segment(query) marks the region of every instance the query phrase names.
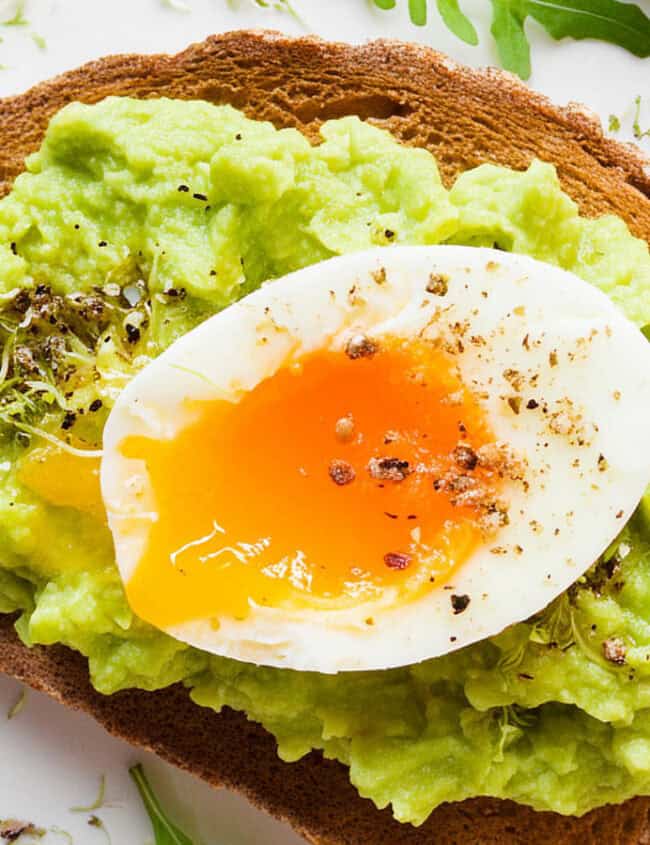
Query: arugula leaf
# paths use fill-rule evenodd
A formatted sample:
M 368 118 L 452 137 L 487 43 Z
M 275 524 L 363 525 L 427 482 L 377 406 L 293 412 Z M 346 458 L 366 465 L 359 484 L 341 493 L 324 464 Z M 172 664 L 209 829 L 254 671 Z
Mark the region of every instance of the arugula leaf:
M 436 0 L 438 11 L 442 19 L 450 31 L 460 39 L 466 43 L 475 46 L 479 43 L 478 35 L 474 26 L 470 20 L 462 11 L 459 6 L 458 0 Z
M 504 68 L 517 74 L 523 79 L 528 79 L 531 73 L 530 52 L 530 46 L 525 31 L 526 7 L 525 0 L 492 0 L 493 14 L 492 18 L 491 31 L 496 43 L 500 60 Z
M 570 37 L 577 39 L 591 38 L 617 45 L 642 58 L 650 57 L 650 19 L 638 5 L 624 0 L 491 0 L 492 8 L 491 32 L 495 40 L 500 61 L 505 68 L 527 80 L 531 73 L 530 47 L 524 26 L 528 17 L 534 18 L 555 39 Z M 468 44 L 477 45 L 478 37 L 474 25 L 459 7 L 459 0 L 435 0 L 439 14 L 449 30 Z M 424 26 L 427 20 L 427 0 L 408 0 L 410 18 L 415 25 Z M 372 0 L 378 8 L 387 10 L 396 7 L 396 0 Z
M 426 25 L 427 19 L 427 0 L 408 0 L 409 12 L 410 18 L 413 24 L 420 26 Z
M 618 0 L 525 0 L 528 13 L 540 23 L 555 40 L 569 36 L 575 39 L 593 38 L 620 46 L 640 57 L 650 57 L 650 20 L 638 6 Z
M 152 824 L 155 840 L 155 845 L 195 845 L 189 837 L 178 828 L 168 819 L 147 780 L 141 764 L 137 764 L 128 770 L 137 787 Z

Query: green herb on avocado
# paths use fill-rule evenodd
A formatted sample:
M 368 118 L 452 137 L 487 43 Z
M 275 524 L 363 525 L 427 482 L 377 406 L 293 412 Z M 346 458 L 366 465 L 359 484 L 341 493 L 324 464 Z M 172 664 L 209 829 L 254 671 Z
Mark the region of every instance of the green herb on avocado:
M 498 54 L 504 68 L 518 74 L 522 79 L 530 77 L 530 45 L 525 29 L 526 19 L 531 17 L 544 27 L 551 37 L 557 40 L 567 37 L 578 39 L 590 38 L 614 44 L 642 58 L 650 56 L 650 19 L 637 5 L 619 0 L 492 0 L 492 17 L 491 32 L 496 42 Z M 438 11 L 447 27 L 460 38 L 470 44 L 478 43 L 476 32 L 471 22 L 460 9 L 457 0 L 437 0 Z M 409 13 L 413 23 L 420 26 L 426 23 L 426 0 L 409 0 Z M 375 5 L 382 9 L 392 9 L 396 5 L 395 0 L 374 0 Z
M 96 444 L 84 430 L 84 413 L 94 414 L 102 407 L 94 405 L 88 390 L 93 385 L 95 353 L 99 345 L 107 349 L 114 344 L 120 355 L 130 357 L 138 346 L 139 332 L 145 321 L 143 295 L 130 302 L 126 294 L 131 290 L 144 291 L 144 281 L 139 287 L 129 283 L 139 274 L 135 265 L 126 270 L 123 287 L 114 282 L 96 288 L 90 296 L 74 293 L 65 297 L 55 295 L 46 285 L 38 285 L 32 291 L 8 294 L 0 309 L 0 422 L 24 446 L 33 438 L 41 439 L 70 453 L 86 457 L 97 457 Z M 19 249 L 12 241 L 11 253 L 19 259 Z
M 524 736 L 524 729 L 532 727 L 536 721 L 536 715 L 535 711 L 522 708 L 516 705 L 508 705 L 494 710 L 499 734 L 495 759 L 502 762 L 505 758 L 504 752 Z
M 70 812 L 77 813 L 91 813 L 99 809 L 103 806 L 105 800 L 106 784 L 106 777 L 103 773 L 100 778 L 98 793 L 94 801 L 89 806 L 75 806 L 70 808 Z
M 148 782 L 141 764 L 138 764 L 128 770 L 137 787 L 152 825 L 155 838 L 155 845 L 195 845 L 190 838 L 171 822 L 163 811 L 159 801 Z

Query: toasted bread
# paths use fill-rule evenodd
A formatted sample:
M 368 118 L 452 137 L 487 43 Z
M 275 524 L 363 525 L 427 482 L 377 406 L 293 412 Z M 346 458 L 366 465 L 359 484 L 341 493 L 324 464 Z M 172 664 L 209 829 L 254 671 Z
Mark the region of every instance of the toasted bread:
M 650 241 L 650 163 L 639 150 L 604 137 L 599 122 L 579 107 L 558 108 L 510 76 L 494 70 L 474 71 L 457 65 L 444 56 L 419 46 L 381 40 L 361 47 L 327 43 L 314 38 L 292 39 L 273 33 L 239 32 L 213 37 L 175 56 L 115 56 L 97 61 L 38 86 L 20 96 L 0 100 L 0 195 L 6 193 L 23 167 L 24 157 L 39 146 L 50 117 L 69 101 L 95 102 L 109 95 L 164 96 L 233 104 L 254 118 L 270 120 L 277 126 L 295 126 L 315 141 L 322 121 L 353 114 L 391 131 L 403 143 L 425 147 L 435 154 L 448 185 L 462 171 L 487 161 L 522 169 L 535 156 L 556 165 L 564 188 L 590 217 L 610 212 L 623 218 L 635 234 Z M 420 829 L 394 821 L 388 810 L 380 811 L 356 793 L 343 766 L 313 753 L 297 763 L 283 764 L 276 755 L 274 738 L 240 714 L 225 709 L 220 715 L 192 703 L 181 685 L 153 693 L 134 690 L 103 697 L 91 687 L 85 659 L 62 646 L 25 648 L 15 634 L 12 617 L 0 617 L 0 670 L 92 716 L 110 732 L 160 755 L 212 784 L 239 790 L 257 805 L 292 824 L 308 841 L 322 845 L 516 845 L 591 845 L 641 845 L 650 843 L 650 799 L 640 798 L 574 818 L 535 811 L 511 802 L 482 798 L 441 806 Z

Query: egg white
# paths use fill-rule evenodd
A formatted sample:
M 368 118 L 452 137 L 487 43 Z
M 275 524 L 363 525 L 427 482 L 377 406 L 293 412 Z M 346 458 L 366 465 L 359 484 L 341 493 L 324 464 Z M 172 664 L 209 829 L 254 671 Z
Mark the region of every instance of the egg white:
M 493 432 L 527 459 L 528 492 L 519 485 L 510 490 L 510 523 L 480 545 L 455 574 L 449 586 L 400 605 L 379 600 L 340 610 L 282 609 L 252 605 L 245 620 L 222 617 L 217 631 L 208 619 L 197 619 L 168 628 L 170 635 L 207 651 L 254 663 L 325 672 L 387 668 L 421 661 L 476 642 L 536 613 L 583 574 L 623 527 L 650 481 L 650 344 L 602 292 L 568 272 L 526 257 L 493 250 L 454 246 L 384 248 L 327 260 L 274 281 L 195 328 L 139 373 L 120 395 L 105 427 L 101 482 L 121 576 L 127 584 L 146 547 L 150 526 L 157 518 L 155 498 L 144 461 L 124 458 L 119 445 L 131 435 L 170 439 L 193 420 L 186 400 L 226 399 L 235 402 L 288 361 L 321 347 L 342 348 L 353 333 L 444 340 L 454 323 L 467 321 L 466 337 L 483 337 L 485 346 L 466 341 L 456 360 L 464 382 L 478 393 Z M 537 381 L 521 393 L 542 399 L 550 411 L 522 409 L 517 414 L 506 400 L 514 391 L 504 372 L 537 373 Z M 569 398 L 582 417 L 585 432 L 567 436 L 560 417 L 559 433 L 549 428 L 549 416 Z M 432 273 L 448 279 L 444 297 L 426 292 Z M 466 610 L 454 614 L 450 594 L 470 596 Z

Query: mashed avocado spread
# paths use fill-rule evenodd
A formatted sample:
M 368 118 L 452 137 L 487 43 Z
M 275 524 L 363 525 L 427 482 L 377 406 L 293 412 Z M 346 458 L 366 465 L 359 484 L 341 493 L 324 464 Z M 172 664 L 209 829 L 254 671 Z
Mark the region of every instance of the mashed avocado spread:
M 437 804 L 479 794 L 505 797 L 543 809 L 579 814 L 597 805 L 650 791 L 650 496 L 591 571 L 540 615 L 457 653 L 402 669 L 331 676 L 258 667 L 208 655 L 172 639 L 135 618 L 125 601 L 98 493 L 97 469 L 102 427 L 113 401 L 129 378 L 181 334 L 269 279 L 331 256 L 376 245 L 452 243 L 495 246 L 558 264 L 602 288 L 641 327 L 650 322 L 650 258 L 646 244 L 634 238 L 618 218 L 584 219 L 560 188 L 553 166 L 536 161 L 523 173 L 487 164 L 462 174 L 449 192 L 441 184 L 435 160 L 427 151 L 400 146 L 391 136 L 352 117 L 324 123 L 321 144 L 312 147 L 299 132 L 252 121 L 233 109 L 196 102 L 113 99 L 91 106 L 72 104 L 54 117 L 43 144 L 0 207 L 0 612 L 21 611 L 16 627 L 26 644 L 64 643 L 88 656 L 93 684 L 103 694 L 130 687 L 153 690 L 182 680 L 198 705 L 242 710 L 277 736 L 281 757 L 291 762 L 315 747 L 346 764 L 357 790 L 404 821 L 421 823 Z

